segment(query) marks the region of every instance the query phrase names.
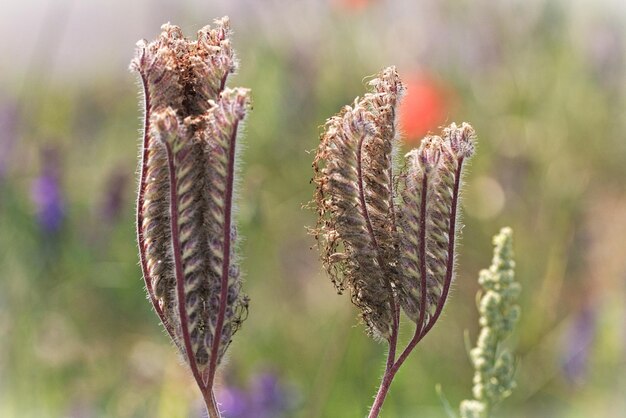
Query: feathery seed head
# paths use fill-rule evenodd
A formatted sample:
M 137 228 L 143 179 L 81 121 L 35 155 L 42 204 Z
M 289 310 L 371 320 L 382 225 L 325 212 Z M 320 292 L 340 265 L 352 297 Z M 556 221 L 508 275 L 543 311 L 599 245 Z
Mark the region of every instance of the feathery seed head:
M 436 170 L 438 166 L 441 155 L 442 144 L 443 140 L 438 136 L 427 136 L 422 141 L 418 153 L 419 156 L 418 161 L 421 169 L 427 174 Z
M 361 311 L 361 315 L 373 335 L 388 338 L 393 320 L 391 305 L 393 292 L 389 276 L 393 274 L 393 259 L 391 255 L 394 250 L 392 214 L 393 210 L 392 177 L 392 143 L 395 137 L 395 106 L 401 85 L 394 69 L 387 69 L 369 84 L 374 87 L 374 91 L 366 94 L 362 99 L 356 99 L 352 107 L 345 106 L 338 115 L 328 118 L 314 162 L 318 227 L 314 232 L 318 239 L 322 261 L 340 293 L 347 286 L 351 293 L 353 302 Z
M 475 151 L 475 140 L 476 136 L 473 127 L 464 121 L 459 128 L 454 122 L 448 127 L 443 129 L 443 135 L 444 139 L 449 146 L 453 156 L 454 156 L 458 159 L 471 157 Z
M 182 119 L 190 115 L 200 115 L 210 108 L 210 100 L 216 100 L 224 88 L 227 76 L 236 70 L 237 64 L 228 37 L 230 33 L 229 20 L 225 18 L 215 21 L 215 28 L 207 26 L 200 30 L 195 41 L 186 39 L 179 27 L 167 23 L 161 27 L 162 31 L 157 40 L 149 43 L 144 40 L 138 42 L 136 56 L 131 62 L 130 69 L 139 73 L 150 91 L 151 106 L 155 109 L 170 105 Z
M 424 138 L 417 150 L 412 150 L 406 155 L 407 161 L 405 172 L 401 174 L 399 183 L 401 200 L 398 205 L 398 227 L 401 232 L 399 240 L 401 267 L 397 285 L 400 303 L 409 317 L 418 324 L 423 323 L 429 329 L 441 312 L 454 274 L 454 245 L 458 228 L 456 228 L 460 181 L 462 173 L 462 159 L 455 154 L 450 139 L 450 133 L 456 132 L 456 124 L 444 129 L 443 136 L 431 135 Z M 468 124 L 466 129 L 471 129 Z
M 236 230 L 232 215 L 237 139 L 240 124 L 249 109 L 249 89 L 225 89 L 226 76 L 235 71 L 236 63 L 229 39 L 230 31 L 228 18 L 216 20 L 214 29 L 208 26 L 198 32 L 197 40 L 186 39 L 179 27 L 165 23 L 159 36 L 154 42 L 140 41 L 130 68 L 139 73 L 144 88 L 146 109 L 138 205 L 138 237 L 143 273 L 150 298 L 164 325 L 192 370 L 200 386 L 211 384 L 215 371 L 233 335 L 245 317 L 248 299 L 241 291 L 241 282 L 236 253 Z M 198 377 L 206 369 L 209 383 Z
M 372 90 L 327 120 L 314 162 L 318 226 L 313 232 L 317 238 L 324 266 L 340 293 L 347 287 L 370 332 L 387 339 L 392 331 L 394 306 L 399 303 L 411 319 L 425 328 L 429 319 L 439 315 L 452 278 L 453 258 L 461 158 L 470 155 L 468 143 L 473 142 L 473 130 L 465 123 L 458 133 L 454 124 L 444 132 L 444 137 L 430 136 L 424 139 L 419 149 L 408 152 L 405 170 L 397 175 L 393 156 L 396 151 L 396 121 L 397 107 L 404 89 L 394 67 L 389 67 L 368 83 Z
M 419 148 L 406 154 L 407 163 L 398 174 L 394 163 L 397 146 L 396 113 L 404 88 L 394 67 L 388 67 L 369 83 L 370 91 L 326 121 L 313 164 L 316 189 L 314 202 L 318 215 L 317 227 L 312 231 L 318 242 L 322 263 L 340 294 L 347 287 L 371 336 L 388 340 L 389 352 L 385 376 L 369 416 L 377 416 L 394 374 L 414 347 L 432 328 L 441 314 L 453 279 L 455 242 L 461 228 L 456 226 L 463 161 L 473 153 L 474 130 L 465 122 L 459 129 L 453 124 L 444 130 L 442 136 L 427 136 Z M 395 357 L 399 331 L 400 307 L 416 325 L 415 334 L 399 358 Z M 504 364 L 499 370 L 507 371 Z

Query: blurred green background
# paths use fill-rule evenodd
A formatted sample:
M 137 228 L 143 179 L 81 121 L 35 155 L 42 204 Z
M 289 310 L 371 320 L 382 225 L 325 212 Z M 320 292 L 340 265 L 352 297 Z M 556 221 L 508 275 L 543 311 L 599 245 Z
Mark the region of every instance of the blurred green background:
M 396 65 L 409 90 L 401 113 L 407 148 L 417 146 L 422 135 L 452 121 L 471 121 L 479 136 L 479 146 L 464 186 L 464 226 L 455 285 L 442 318 L 397 375 L 382 417 L 445 417 L 434 386 L 439 382 L 452 405 L 470 396 L 472 372 L 464 347 L 464 329 L 474 341 L 478 327 L 475 300 L 477 272 L 490 264 L 490 237 L 506 224 L 514 228 L 523 317 L 510 343 L 518 348 L 518 389 L 495 413 L 501 417 L 626 417 L 626 4 L 622 1 L 365 0 L 77 1 L 4 1 L 0 15 L 0 360 L 0 417 L 200 417 L 199 394 L 146 300 L 138 262 L 133 221 L 140 120 L 136 77 L 126 70 L 138 39 L 157 37 L 161 23 L 172 21 L 190 36 L 217 17 L 230 15 L 241 67 L 229 84 L 252 88 L 255 109 L 248 118 L 239 185 L 239 220 L 246 290 L 252 300 L 249 317 L 230 348 L 217 391 L 229 417 L 365 417 L 383 370 L 385 347 L 367 338 L 347 295 L 339 297 L 323 273 L 305 226 L 315 224 L 313 212 L 300 208 L 313 196 L 311 158 L 324 120 L 365 91 L 364 79 L 388 65 Z

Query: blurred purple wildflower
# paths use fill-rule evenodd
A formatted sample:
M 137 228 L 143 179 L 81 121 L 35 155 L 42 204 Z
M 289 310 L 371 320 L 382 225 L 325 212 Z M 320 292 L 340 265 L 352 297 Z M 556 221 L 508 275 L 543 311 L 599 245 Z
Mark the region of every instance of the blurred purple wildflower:
M 587 306 L 582 308 L 575 316 L 566 334 L 564 342 L 562 362 L 562 370 L 565 377 L 571 384 L 583 384 L 586 376 L 589 357 L 596 330 L 596 311 L 591 307 Z
M 295 392 L 292 387 L 284 385 L 275 374 L 269 372 L 265 372 L 256 375 L 246 390 L 230 386 L 224 387 L 218 392 L 217 397 L 220 404 L 220 409 L 230 418 L 271 418 L 286 417 L 293 408 L 295 403 Z
M 251 408 L 247 393 L 235 387 L 225 387 L 219 391 L 219 395 L 218 397 L 220 405 L 220 409 L 227 412 L 228 416 L 234 418 L 240 418 L 249 417 Z
M 60 184 L 60 164 L 58 152 L 55 148 L 45 148 L 42 153 L 42 167 L 40 175 L 33 180 L 31 191 L 32 200 L 35 205 L 36 215 L 39 226 L 46 233 L 53 234 L 59 231 L 63 223 L 65 212 L 65 207 Z
M 269 373 L 263 373 L 254 377 L 250 390 L 250 397 L 252 409 L 255 417 L 262 418 L 269 418 L 278 416 L 288 410 L 290 405 L 289 398 L 289 391 L 281 385 L 276 375 Z

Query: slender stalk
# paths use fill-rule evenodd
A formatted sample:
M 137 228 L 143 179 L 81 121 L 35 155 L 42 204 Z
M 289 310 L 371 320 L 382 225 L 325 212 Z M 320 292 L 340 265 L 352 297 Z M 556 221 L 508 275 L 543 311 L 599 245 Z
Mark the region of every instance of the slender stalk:
M 416 325 L 416 333 L 421 332 L 425 318 L 427 306 L 426 307 L 427 297 L 427 277 L 426 254 L 426 224 L 428 191 L 428 177 L 427 173 L 424 173 L 422 181 L 422 189 L 420 207 L 420 225 L 419 248 L 420 272 L 421 281 L 420 282 L 420 312 L 418 321 Z
M 393 367 L 386 369 L 378 391 L 368 417 L 371 418 L 377 418 L 382 408 L 382 406 L 388 393 L 390 386 L 395 375 L 395 372 L 393 371 Z
M 212 343 L 210 361 L 208 369 L 208 373 L 207 386 L 212 388 L 213 386 L 217 365 L 218 351 L 222 334 L 227 305 L 229 272 L 231 257 L 231 237 L 232 215 L 232 205 L 234 184 L 236 145 L 236 140 L 238 125 L 235 121 L 230 141 L 228 165 L 227 184 L 225 194 L 225 202 L 223 248 L 224 255 L 223 259 L 218 316 L 217 315 L 215 335 Z
M 399 306 L 394 302 L 394 316 L 393 320 L 392 333 L 389 340 L 389 348 L 387 356 L 385 372 L 381 381 L 378 391 L 368 417 L 373 418 L 377 417 L 381 409 L 395 374 L 393 371 L 393 367 L 395 359 L 398 338 L 399 318 Z
M 188 324 L 188 317 L 186 307 L 183 266 L 181 258 L 181 250 L 179 233 L 178 216 L 177 178 L 176 176 L 173 151 L 171 145 L 165 141 L 167 154 L 170 185 L 170 218 L 173 256 L 175 268 L 175 273 L 177 297 L 181 329 L 186 354 L 190 368 L 198 386 L 202 393 L 206 406 L 210 418 L 219 418 L 220 414 L 213 397 L 211 385 L 205 385 L 201 374 L 198 368 L 192 346 Z
M 229 73 L 226 73 L 222 78 L 220 83 L 220 87 L 218 95 L 225 89 L 226 83 Z
M 208 387 L 204 387 L 206 388 L 202 388 L 202 392 L 206 407 L 209 418 L 221 418 L 221 416 L 214 394 L 213 390 Z

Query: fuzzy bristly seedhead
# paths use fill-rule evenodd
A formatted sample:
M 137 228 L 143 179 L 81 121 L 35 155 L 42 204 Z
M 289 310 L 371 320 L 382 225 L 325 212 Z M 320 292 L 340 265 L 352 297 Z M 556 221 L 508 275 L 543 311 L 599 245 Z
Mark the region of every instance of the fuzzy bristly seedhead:
M 248 299 L 241 291 L 241 282 L 235 251 L 236 229 L 232 216 L 238 132 L 250 106 L 249 90 L 240 88 L 225 88 L 227 76 L 235 71 L 236 64 L 229 38 L 230 32 L 228 18 L 223 18 L 199 31 L 196 40 L 186 39 L 178 26 L 164 24 L 160 36 L 153 42 L 140 41 L 130 68 L 140 74 L 145 100 L 145 120 L 141 159 L 137 217 L 138 239 L 141 263 L 149 297 L 165 327 L 191 369 L 203 392 L 211 388 L 216 369 L 234 333 L 239 327 L 247 310 Z
M 340 292 L 347 287 L 370 332 L 376 336 L 389 339 L 392 333 L 396 306 L 401 306 L 410 319 L 415 322 L 425 335 L 441 313 L 453 275 L 457 211 L 463 162 L 473 154 L 475 133 L 469 124 L 451 125 L 443 130 L 442 136 L 427 136 L 419 148 L 408 153 L 403 171 L 398 173 L 393 161 L 397 146 L 396 114 L 404 88 L 394 68 L 389 66 L 370 82 L 371 91 L 327 121 L 314 162 L 318 224 L 315 230 L 325 268 Z
M 314 163 L 316 188 L 316 201 L 319 218 L 317 234 L 324 264 L 338 290 L 342 291 L 348 286 L 355 304 L 359 308 L 369 331 L 375 335 L 388 338 L 391 332 L 393 318 L 391 277 L 395 268 L 393 261 L 395 233 L 393 214 L 392 153 L 396 135 L 395 125 L 396 107 L 403 87 L 394 68 L 390 68 L 371 81 L 372 91 L 327 121 Z

